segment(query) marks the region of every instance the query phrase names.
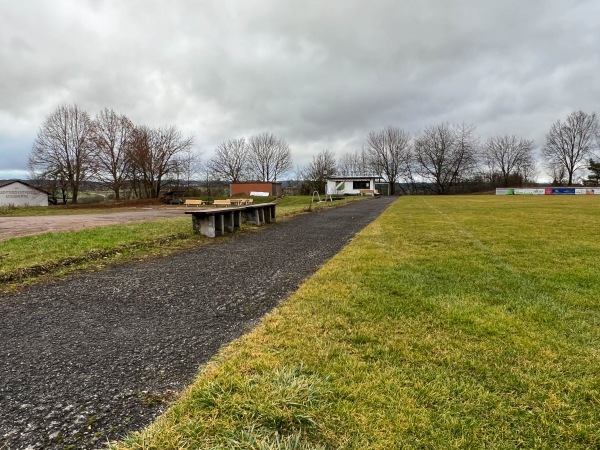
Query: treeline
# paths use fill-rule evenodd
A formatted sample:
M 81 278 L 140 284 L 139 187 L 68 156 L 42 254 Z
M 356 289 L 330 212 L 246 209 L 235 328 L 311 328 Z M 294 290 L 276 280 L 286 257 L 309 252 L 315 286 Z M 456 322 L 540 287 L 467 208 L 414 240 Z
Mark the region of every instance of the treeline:
M 181 183 L 181 179 L 189 188 L 192 180 L 197 179 L 202 171 L 214 182 L 213 178 L 237 179 L 241 174 L 230 172 L 228 167 L 218 165 L 213 158 L 207 167 L 203 167 L 200 153 L 193 150 L 194 136 L 185 136 L 174 125 L 155 128 L 144 125 L 136 125 L 124 115 L 105 108 L 93 117 L 76 105 L 61 105 L 43 121 L 34 143 L 29 158 L 30 179 L 41 180 L 45 189 L 56 194 L 66 204 L 67 198 L 77 204 L 80 191 L 86 181 L 100 182 L 105 188 L 113 191 L 115 200 L 120 200 L 125 189 L 127 198 L 157 198 L 165 184 Z M 261 181 L 274 181 L 292 168 L 291 150 L 287 143 L 269 133 L 263 133 L 250 138 L 231 141 L 218 147 L 215 153 L 234 160 L 243 161 L 243 174 Z
M 538 155 L 533 141 L 513 135 L 496 135 L 483 141 L 478 137 L 474 126 L 441 124 L 428 127 L 419 132 L 410 140 L 405 133 L 393 128 L 370 133 L 361 154 L 343 159 L 339 167 L 343 170 L 349 165 L 343 161 L 368 162 L 376 173 L 382 173 L 388 181 L 400 181 L 407 191 L 422 193 L 427 190 L 436 194 L 443 194 L 502 186 L 521 186 L 533 184 L 540 170 L 546 171 L 554 185 L 571 185 L 577 181 L 575 177 L 578 171 L 585 168 L 592 170 L 592 158 L 599 145 L 598 123 L 596 115 L 578 111 L 568 115 L 565 120 L 559 120 L 552 125 Z
M 514 135 L 497 135 L 482 141 L 473 125 L 443 123 L 426 127 L 414 136 L 397 127 L 389 126 L 381 130 L 368 133 L 364 145 L 360 150 L 336 156 L 331 150 L 324 149 L 303 167 L 298 168 L 294 177 L 299 193 L 323 192 L 327 177 L 333 175 L 377 175 L 388 183 L 388 193 L 393 195 L 399 189 L 406 193 L 427 193 L 444 194 L 462 192 L 469 192 L 503 186 L 522 186 L 534 184 L 540 168 L 546 172 L 556 185 L 573 185 L 578 170 L 585 168 L 592 170 L 594 161 L 590 159 L 599 145 L 598 123 L 595 113 L 589 114 L 579 111 L 568 115 L 564 121 L 559 120 L 553 124 L 547 134 L 545 143 L 538 156 L 533 141 Z M 263 175 L 254 170 L 255 165 L 249 156 L 255 144 L 244 139 L 233 139 L 220 144 L 208 164 L 213 173 L 227 181 L 239 181 Z
M 324 190 L 326 177 L 333 175 L 376 175 L 388 183 L 388 193 L 394 195 L 399 188 L 405 193 L 425 193 L 444 194 L 477 190 L 500 186 L 523 186 L 535 183 L 540 168 L 546 171 L 556 185 L 573 185 L 579 170 L 585 167 L 592 169 L 594 152 L 599 146 L 599 129 L 596 115 L 578 111 L 551 125 L 538 156 L 533 141 L 514 135 L 497 135 L 482 141 L 473 125 L 443 123 L 426 127 L 413 136 L 398 127 L 389 126 L 383 129 L 369 132 L 361 149 L 337 156 L 326 148 L 292 175 L 292 151 L 286 142 L 270 133 L 227 140 L 218 145 L 210 159 L 203 165 L 200 153 L 193 149 L 194 136 L 184 136 L 176 126 L 152 127 L 134 124 L 124 115 L 105 108 L 93 117 L 76 105 L 61 105 L 43 121 L 34 143 L 29 159 L 30 178 L 44 181 L 44 188 L 57 194 L 65 203 L 68 197 L 76 204 L 83 182 L 95 180 L 114 193 L 114 199 L 121 199 L 124 189 L 128 198 L 156 198 L 166 182 L 188 185 L 193 180 L 203 179 L 230 182 L 250 180 L 263 181 L 280 181 L 285 177 L 296 180 L 297 191 L 304 193 Z
M 100 181 L 106 188 L 112 190 L 117 201 L 121 198 L 121 192 L 126 185 L 130 191 L 129 196 L 140 198 L 158 197 L 164 179 L 174 172 L 192 174 L 199 159 L 192 149 L 193 137 L 186 137 L 174 126 L 153 128 L 145 125 L 134 125 L 126 116 L 107 109 L 102 110 L 93 118 L 78 106 L 61 105 L 43 121 L 35 140 L 29 158 L 30 178 L 44 181 L 46 190 L 54 193 L 59 192 L 64 204 L 68 195 L 73 203 L 77 203 L 81 186 L 88 180 Z

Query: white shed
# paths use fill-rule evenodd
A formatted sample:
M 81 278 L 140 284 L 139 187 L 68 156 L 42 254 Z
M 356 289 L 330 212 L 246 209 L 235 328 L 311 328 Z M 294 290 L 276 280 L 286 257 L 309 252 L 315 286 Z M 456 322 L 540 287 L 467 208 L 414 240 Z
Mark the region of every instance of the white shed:
M 331 176 L 326 181 L 326 195 L 359 195 L 367 193 L 374 194 L 376 191 L 375 184 L 379 177 L 375 176 Z
M 19 180 L 0 180 L 0 206 L 48 206 L 48 193 L 44 191 Z

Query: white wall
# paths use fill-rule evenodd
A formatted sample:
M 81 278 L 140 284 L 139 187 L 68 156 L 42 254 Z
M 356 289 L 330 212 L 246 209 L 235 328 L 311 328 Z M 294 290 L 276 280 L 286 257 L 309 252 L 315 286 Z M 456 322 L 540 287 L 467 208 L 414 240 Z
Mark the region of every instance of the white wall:
M 342 195 L 346 194 L 351 195 L 360 195 L 360 189 L 353 189 L 353 179 L 343 180 L 338 179 L 336 180 L 327 180 L 326 188 L 327 194 L 331 194 L 333 195 L 338 194 Z M 374 179 L 369 179 L 369 189 L 375 189 L 375 183 Z M 343 189 L 339 190 L 336 188 L 343 183 Z
M 328 194 L 335 195 L 337 194 L 342 195 L 347 194 L 351 195 L 355 195 L 359 194 L 359 191 L 352 188 L 352 181 L 345 180 L 328 180 L 326 188 Z M 342 189 L 338 190 L 337 187 L 343 185 Z
M 48 206 L 48 197 L 46 193 L 37 190 L 18 182 L 14 182 L 6 186 L 0 187 L 0 206 L 7 206 L 11 205 L 18 206 Z

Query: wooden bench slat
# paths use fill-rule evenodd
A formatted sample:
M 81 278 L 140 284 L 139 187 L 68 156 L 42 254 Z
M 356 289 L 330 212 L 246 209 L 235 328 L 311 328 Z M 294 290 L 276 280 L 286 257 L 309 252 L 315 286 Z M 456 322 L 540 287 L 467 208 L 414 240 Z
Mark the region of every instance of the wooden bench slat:
M 186 199 L 185 202 L 185 206 L 201 206 L 205 203 L 203 200 L 191 199 Z

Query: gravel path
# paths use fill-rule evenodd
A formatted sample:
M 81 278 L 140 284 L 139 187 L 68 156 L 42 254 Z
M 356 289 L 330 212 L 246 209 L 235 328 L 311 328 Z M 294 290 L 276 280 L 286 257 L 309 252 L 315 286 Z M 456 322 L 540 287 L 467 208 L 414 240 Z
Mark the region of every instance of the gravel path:
M 122 437 L 126 432 L 144 427 L 165 408 L 165 402 L 191 382 L 197 371 L 218 349 L 254 326 L 262 316 L 295 290 L 302 281 L 342 248 L 355 234 L 379 215 L 395 198 L 384 197 L 312 214 L 303 215 L 288 221 L 268 226 L 260 231 L 229 236 L 217 240 L 214 244 L 154 261 L 120 266 L 90 274 L 77 275 L 56 284 L 31 287 L 21 294 L 0 294 L 0 450 L 17 449 L 99 448 L 109 440 Z

